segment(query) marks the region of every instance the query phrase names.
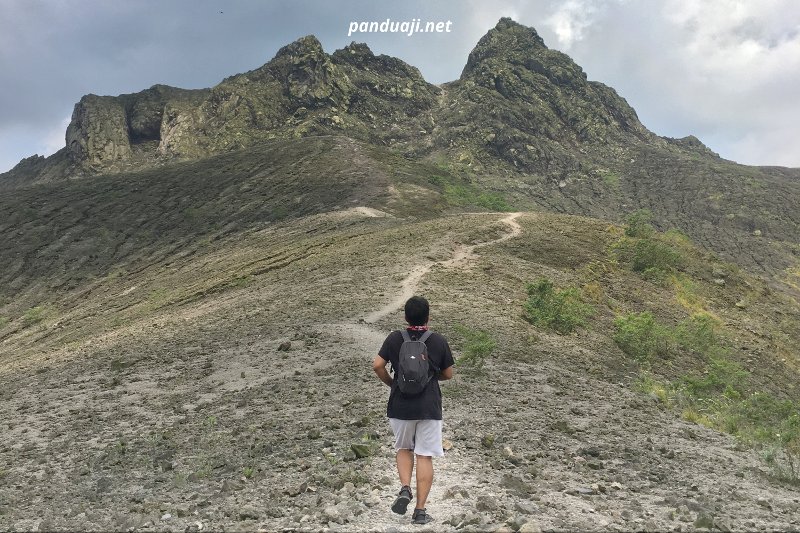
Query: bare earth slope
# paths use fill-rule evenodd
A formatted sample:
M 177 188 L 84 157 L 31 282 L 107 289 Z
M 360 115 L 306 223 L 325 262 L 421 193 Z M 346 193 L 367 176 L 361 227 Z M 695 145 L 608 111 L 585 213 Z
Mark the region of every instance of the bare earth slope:
M 372 208 L 359 207 L 308 216 L 218 240 L 191 258 L 174 256 L 168 269 L 158 265 L 104 281 L 73 312 L 95 307 L 95 314 L 83 317 L 88 333 L 65 344 L 53 339 L 60 328 L 51 316 L 5 339 L 0 347 L 0 416 L 4 437 L 0 446 L 0 529 L 237 530 L 269 529 L 418 530 L 388 509 L 397 489 L 385 408 L 388 391 L 371 373 L 370 363 L 386 333 L 402 324 L 398 303 L 409 293 L 423 293 L 433 301 L 432 326 L 450 336 L 458 355 L 457 323 L 491 330 L 499 345 L 482 376 L 457 371 L 445 389 L 445 436 L 453 446 L 439 462 L 428 509 L 437 520 L 424 530 L 475 529 L 572 530 L 691 529 L 699 527 L 740 530 L 796 528 L 800 497 L 794 489 L 773 480 L 761 459 L 727 436 L 683 420 L 647 395 L 632 391 L 636 368 L 609 342 L 601 316 L 589 331 L 566 337 L 539 331 L 519 318 L 523 282 L 544 273 L 562 282 L 577 275 L 574 268 L 558 264 L 565 256 L 585 261 L 604 256 L 603 235 L 614 236 L 606 224 L 542 213 L 475 213 L 410 222 Z M 638 291 L 655 306 L 666 303 L 650 284 L 622 277 L 607 290 L 622 304 L 635 306 Z M 242 279 L 192 301 L 183 298 L 192 279 Z M 126 311 L 110 309 L 105 293 L 139 300 Z M 752 317 L 753 336 L 739 338 L 751 351 L 759 348 L 758 322 Z M 350 447 L 355 443 L 373 447 L 370 456 L 356 460 Z M 544 244 L 531 250 L 525 238 Z M 425 236 L 425 247 L 411 245 Z

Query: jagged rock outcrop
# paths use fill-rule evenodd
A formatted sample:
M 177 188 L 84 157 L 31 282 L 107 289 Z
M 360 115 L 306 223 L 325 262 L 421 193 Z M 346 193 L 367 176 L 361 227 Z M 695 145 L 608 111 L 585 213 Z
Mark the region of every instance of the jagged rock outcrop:
M 155 85 L 149 89 L 136 93 L 111 96 L 86 95 L 75 105 L 70 123 L 66 132 L 66 149 L 72 163 L 72 171 L 76 173 L 129 169 L 131 164 L 146 165 L 149 157 L 156 154 L 156 146 L 160 143 L 163 118 L 166 109 L 176 106 L 195 106 L 208 91 L 204 89 L 198 90 L 189 90 L 160 85 Z
M 198 157 L 203 154 L 244 147 L 263 140 L 325 134 L 346 134 L 354 138 L 385 144 L 408 138 L 418 130 L 419 115 L 434 106 L 439 89 L 425 81 L 417 69 L 397 59 L 386 56 L 375 56 L 366 45 L 354 43 L 328 56 L 315 36 L 306 36 L 280 49 L 273 59 L 258 69 L 228 78 L 212 89 L 208 98 L 197 108 L 171 109 L 165 115 L 159 152 L 165 155 Z M 431 119 L 426 117 L 427 127 L 431 127 Z
M 565 54 L 548 48 L 534 29 L 519 24 L 508 18 L 504 18 L 483 37 L 472 51 L 459 79 L 446 86 L 453 102 L 444 112 L 441 144 L 460 146 L 471 152 L 486 151 L 493 157 L 502 158 L 520 169 L 545 174 L 576 170 L 582 158 L 579 150 L 584 144 L 605 145 L 618 143 L 645 142 L 655 137 L 640 122 L 634 110 L 612 89 L 600 83 L 588 81 L 585 72 Z M 462 127 L 470 123 L 475 127 Z
M 185 160 L 198 161 L 210 156 L 271 141 L 337 134 L 390 149 L 410 160 L 431 162 L 459 181 L 449 192 L 471 189 L 491 191 L 522 208 L 535 208 L 617 220 L 639 207 L 649 207 L 661 229 L 676 226 L 707 247 L 732 249 L 758 270 L 773 264 L 785 269 L 800 253 L 796 244 L 800 223 L 795 210 L 800 197 L 797 170 L 737 165 L 720 158 L 693 136 L 673 140 L 648 132 L 626 101 L 607 85 L 588 80 L 584 70 L 563 53 L 548 48 L 535 30 L 503 17 L 474 47 L 458 80 L 436 86 L 427 82 L 416 68 L 396 58 L 374 54 L 366 44 L 353 43 L 328 55 L 314 36 L 306 36 L 280 49 L 272 60 L 253 70 L 227 78 L 211 89 L 185 90 L 159 84 L 138 93 L 109 96 L 85 95 L 78 104 L 67 132 L 67 147 L 47 158 L 28 158 L 0 177 L 0 189 L 97 173 L 139 170 Z M 791 244 L 775 246 L 773 240 Z
M 114 167 L 116 162 L 130 158 L 132 152 L 128 133 L 129 127 L 124 105 L 119 98 L 107 96 L 98 96 L 91 94 L 83 97 L 75 106 L 66 134 L 67 147 L 73 159 L 93 168 Z

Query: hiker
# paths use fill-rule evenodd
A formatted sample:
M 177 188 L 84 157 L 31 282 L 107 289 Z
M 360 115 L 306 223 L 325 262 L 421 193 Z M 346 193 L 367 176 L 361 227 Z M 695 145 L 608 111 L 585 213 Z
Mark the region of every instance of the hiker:
M 426 504 L 433 480 L 433 456 L 443 456 L 442 439 L 442 397 L 438 381 L 452 379 L 454 360 L 448 343 L 445 337 L 428 329 L 429 313 L 429 303 L 424 297 L 413 296 L 404 304 L 405 317 L 408 327 L 404 330 L 394 331 L 388 335 L 373 362 L 373 369 L 382 382 L 391 387 L 386 413 L 395 438 L 396 460 L 401 489 L 391 508 L 394 513 L 405 514 L 409 503 L 413 498 L 410 483 L 416 455 L 416 503 L 412 518 L 412 523 L 425 524 L 433 519 L 426 511 Z M 393 376 L 386 369 L 387 362 L 392 364 Z

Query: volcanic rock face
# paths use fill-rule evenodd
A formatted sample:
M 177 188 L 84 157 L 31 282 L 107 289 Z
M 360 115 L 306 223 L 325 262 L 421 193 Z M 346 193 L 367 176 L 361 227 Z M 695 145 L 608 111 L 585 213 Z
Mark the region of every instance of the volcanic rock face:
M 128 133 L 128 123 L 124 107 L 118 98 L 90 95 L 82 97 L 75 107 L 66 134 L 66 143 L 73 158 L 96 168 L 103 166 L 113 166 L 116 161 L 127 159 L 131 156 L 131 151 Z
M 353 44 L 330 55 L 326 54 L 315 36 L 306 36 L 280 49 L 273 60 L 255 70 L 228 78 L 211 90 L 208 98 L 197 108 L 171 109 L 165 115 L 159 152 L 163 155 L 200 157 L 210 153 L 249 146 L 256 142 L 276 138 L 290 138 L 312 135 L 345 133 L 349 136 L 383 144 L 386 137 L 403 138 L 419 129 L 417 118 L 421 112 L 433 107 L 438 89 L 424 80 L 418 70 L 395 58 L 374 55 L 366 45 Z
M 88 171 L 118 170 L 126 167 L 125 162 L 134 162 L 141 164 L 146 162 L 134 156 L 146 149 L 150 152 L 160 142 L 163 116 L 168 107 L 196 103 L 208 91 L 179 89 L 163 85 L 155 85 L 149 89 L 133 94 L 125 94 L 115 97 L 90 94 L 85 96 L 76 104 L 66 134 L 66 148 L 77 169 Z
M 457 122 L 476 124 L 474 128 L 463 129 L 457 142 L 482 148 L 522 169 L 535 172 L 578 168 L 580 159 L 577 148 L 582 144 L 618 144 L 643 142 L 654 137 L 639 121 L 634 110 L 612 89 L 600 83 L 588 81 L 585 72 L 565 54 L 547 48 L 535 30 L 504 18 L 482 38 L 471 53 L 459 80 L 450 84 L 449 89 L 458 103 L 456 113 L 445 114 L 446 131 L 455 131 Z
M 315 36 L 306 36 L 280 49 L 272 60 L 257 69 L 227 78 L 211 89 L 185 90 L 159 84 L 139 93 L 110 96 L 87 95 L 78 102 L 66 135 L 67 147 L 47 158 L 28 158 L 0 177 L 0 189 L 97 173 L 138 171 L 186 160 L 195 161 L 268 142 L 332 135 L 391 149 L 409 160 L 434 162 L 463 183 L 436 184 L 457 196 L 472 187 L 499 194 L 511 205 L 615 220 L 642 206 L 651 209 L 661 230 L 674 226 L 711 248 L 734 250 L 749 268 L 783 270 L 793 263 L 799 222 L 795 207 L 800 200 L 797 170 L 746 166 L 723 160 L 694 137 L 673 139 L 656 136 L 642 125 L 633 109 L 610 87 L 587 79 L 585 72 L 564 53 L 549 49 L 535 30 L 504 17 L 476 44 L 458 80 L 436 86 L 426 82 L 417 69 L 396 58 L 374 54 L 367 45 L 354 43 L 327 55 Z M 786 247 L 770 245 L 775 240 L 789 243 Z
M 470 55 L 459 80 L 438 87 L 426 82 L 418 70 L 396 58 L 373 54 L 367 45 L 354 43 L 329 55 L 312 34 L 281 48 L 273 59 L 257 69 L 227 78 L 211 89 L 185 90 L 158 84 L 142 92 L 114 97 L 86 95 L 77 103 L 65 139 L 73 165 L 55 170 L 41 164 L 50 174 L 69 175 L 138 168 L 176 158 L 196 159 L 276 138 L 292 138 L 324 134 L 341 134 L 380 145 L 390 145 L 422 157 L 435 150 L 476 153 L 483 152 L 525 171 L 543 173 L 571 171 L 580 167 L 579 145 L 617 145 L 644 142 L 666 142 L 644 129 L 632 108 L 608 86 L 588 81 L 582 69 L 563 53 L 548 49 L 535 30 L 504 18 L 481 39 Z M 4 184 L 20 181 L 5 175 Z M 678 146 L 695 149 L 684 142 Z

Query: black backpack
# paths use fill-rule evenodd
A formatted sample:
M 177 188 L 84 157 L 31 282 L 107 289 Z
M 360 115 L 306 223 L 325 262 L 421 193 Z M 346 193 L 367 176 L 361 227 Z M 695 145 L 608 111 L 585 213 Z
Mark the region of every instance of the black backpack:
M 404 341 L 401 346 L 398 358 L 398 366 L 395 373 L 394 380 L 402 394 L 410 396 L 417 395 L 423 392 L 434 375 L 438 374 L 438 369 L 430 359 L 425 342 L 433 332 L 428 330 L 417 340 L 413 340 L 407 330 L 401 330 Z

